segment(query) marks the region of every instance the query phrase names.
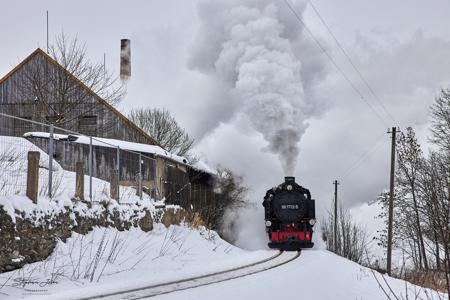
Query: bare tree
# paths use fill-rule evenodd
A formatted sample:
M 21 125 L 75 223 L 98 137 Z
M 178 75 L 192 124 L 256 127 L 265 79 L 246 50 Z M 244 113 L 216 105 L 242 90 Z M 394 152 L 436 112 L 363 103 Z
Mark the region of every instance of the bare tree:
M 55 43 L 49 47 L 49 54 L 64 70 L 53 64 L 49 64 L 44 58 L 40 57 L 28 63 L 24 69 L 24 79 L 19 85 L 19 93 L 21 97 L 32 101 L 39 106 L 36 118 L 44 118 L 44 122 L 60 125 L 72 122 L 81 115 L 89 114 L 99 107 L 98 102 L 89 91 L 80 87 L 80 82 L 111 105 L 116 105 L 125 94 L 125 88 L 112 73 L 108 72 L 103 64 L 96 64 L 91 62 L 87 55 L 86 45 L 79 42 L 77 37 L 71 39 L 62 33 L 56 37 Z
M 436 97 L 435 101 L 430 110 L 432 119 L 432 123 L 431 130 L 432 134 L 431 141 L 440 147 L 448 153 L 450 153 L 450 89 L 441 89 L 440 96 Z
M 397 201 L 396 205 L 399 205 L 404 209 L 400 210 L 403 217 L 403 224 L 409 224 L 413 226 L 404 227 L 408 231 L 412 231 L 410 236 L 415 237 L 418 248 L 418 267 L 428 269 L 427 255 L 426 253 L 422 227 L 426 224 L 421 223 L 421 208 L 419 203 L 417 186 L 418 176 L 423 161 L 422 152 L 415 136 L 414 130 L 410 127 L 407 127 L 406 134 L 401 133 L 397 143 L 397 165 L 396 180 L 398 185 L 401 190 L 400 197 L 397 197 Z
M 431 130 L 432 134 L 431 141 L 439 147 L 442 151 L 439 153 L 431 153 L 427 170 L 427 174 L 424 178 L 424 186 L 428 187 L 426 195 L 429 199 L 429 204 L 430 216 L 433 222 L 434 232 L 436 239 L 440 242 L 444 255 L 443 267 L 446 277 L 446 282 L 448 295 L 450 295 L 450 89 L 442 89 L 440 95 L 436 98 L 434 103 L 431 108 L 432 125 Z
M 321 225 L 322 239 L 326 242 L 327 250 L 332 251 L 339 255 L 349 259 L 358 263 L 363 263 L 363 259 L 366 257 L 368 241 L 367 238 L 367 234 L 365 228 L 353 222 L 349 212 L 340 207 L 338 220 L 337 237 L 336 244 L 337 250 L 334 249 L 334 214 L 330 211 L 327 217 L 321 221 Z
M 440 284 L 441 289 L 444 285 L 445 290 L 450 294 L 450 267 L 449 263 L 450 239 L 450 211 L 449 190 L 448 181 L 446 175 L 449 171 L 447 162 L 447 158 L 445 154 L 436 152 L 431 152 L 428 158 L 423 165 L 419 179 L 421 195 L 425 204 L 423 207 L 423 213 L 428 221 L 424 231 L 424 235 L 430 242 L 431 248 L 429 260 L 434 258 L 435 262 L 434 268 L 436 274 L 441 274 L 441 277 L 444 278 L 444 282 Z
M 189 153 L 192 148 L 195 140 L 189 136 L 185 129 L 180 126 L 176 120 L 167 109 L 149 108 L 146 109 L 142 108 L 132 110 L 129 115 L 129 119 L 158 141 L 161 146 L 166 150 L 175 154 L 186 157 L 192 164 L 193 158 Z
M 442 90 L 440 96 L 436 98 L 435 102 L 431 107 L 432 124 L 430 141 L 437 146 L 438 150 L 433 150 L 425 157 L 421 151 L 413 130 L 409 128 L 400 137 L 398 144 L 398 149 L 396 177 L 397 183 L 394 214 L 394 247 L 402 249 L 407 258 L 413 262 L 412 268 L 409 272 L 409 278 L 424 278 L 436 276 L 444 279 L 437 282 L 438 289 L 444 289 L 450 294 L 450 160 L 450 90 Z M 384 194 L 380 198 L 382 204 L 386 206 L 386 198 Z M 395 241 L 402 241 L 400 245 Z M 381 236 L 382 242 L 385 236 Z
M 235 174 L 230 170 L 219 166 L 216 171 L 217 175 L 215 179 L 214 193 L 215 199 L 215 203 L 214 210 L 211 211 L 212 217 L 216 222 L 214 223 L 219 225 L 218 229 L 222 237 L 230 242 L 234 242 L 237 232 L 236 233 L 237 228 L 235 227 L 236 213 L 241 209 L 249 205 L 247 195 L 248 191 L 248 187 L 244 185 L 243 177 Z

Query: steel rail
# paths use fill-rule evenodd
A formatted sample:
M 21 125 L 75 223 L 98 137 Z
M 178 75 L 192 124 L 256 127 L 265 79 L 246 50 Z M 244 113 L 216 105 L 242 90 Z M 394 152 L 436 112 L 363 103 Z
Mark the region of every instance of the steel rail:
M 263 260 L 242 266 L 222 271 L 194 277 L 171 282 L 158 284 L 150 286 L 117 292 L 93 296 L 92 295 L 87 298 L 81 298 L 77 300 L 98 299 L 140 299 L 149 298 L 165 294 L 213 284 L 239 278 L 266 271 L 286 264 L 294 260 L 300 256 L 300 251 L 298 251 L 291 257 L 282 260 L 278 263 L 272 264 L 269 263 L 280 257 L 284 253 L 290 253 L 288 252 L 279 251 L 276 255 L 270 257 Z M 258 266 L 263 266 L 261 269 L 252 269 Z M 236 273 L 239 271 L 243 271 L 243 273 Z M 268 264 L 265 268 L 264 264 Z

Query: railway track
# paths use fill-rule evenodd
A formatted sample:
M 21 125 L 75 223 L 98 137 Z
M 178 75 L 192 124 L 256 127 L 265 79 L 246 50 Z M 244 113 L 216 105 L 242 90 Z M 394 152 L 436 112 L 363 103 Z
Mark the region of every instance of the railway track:
M 228 270 L 176 281 L 162 284 L 155 285 L 129 290 L 93 296 L 89 296 L 88 298 L 80 298 L 77 300 L 98 299 L 144 299 L 170 293 L 212 284 L 238 278 L 266 271 L 280 266 L 294 260 L 300 256 L 300 251 L 294 252 L 285 252 L 279 251 L 276 255 L 260 261 L 250 264 Z

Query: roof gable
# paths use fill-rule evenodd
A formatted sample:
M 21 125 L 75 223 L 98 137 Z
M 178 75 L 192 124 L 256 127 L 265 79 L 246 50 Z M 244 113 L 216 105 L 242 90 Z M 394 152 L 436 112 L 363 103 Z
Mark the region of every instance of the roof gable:
M 34 51 L 27 57 L 9 72 L 5 76 L 0 79 L 0 84 L 1 84 L 10 77 L 21 68 L 28 62 L 33 58 L 38 55 L 42 56 L 50 63 L 54 65 L 65 73 L 77 84 L 90 94 L 105 107 L 116 115 L 132 128 L 136 130 L 151 144 L 161 146 L 156 140 L 131 121 L 110 104 L 93 91 L 88 87 L 80 80 L 68 71 L 49 55 L 41 49 L 39 47 Z

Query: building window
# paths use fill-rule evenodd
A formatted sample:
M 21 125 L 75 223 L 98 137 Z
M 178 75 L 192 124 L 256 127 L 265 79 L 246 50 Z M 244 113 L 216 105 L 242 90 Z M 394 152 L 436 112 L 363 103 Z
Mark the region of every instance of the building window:
M 97 116 L 80 116 L 78 119 L 78 131 L 83 134 L 92 136 L 96 136 L 97 134 Z
M 14 119 L 14 125 L 13 123 L 14 129 L 14 135 L 17 136 L 22 136 L 24 133 L 33 131 L 33 127 L 31 122 L 23 121 L 25 120 Z M 21 116 L 20 118 L 28 120 L 29 120 L 33 119 L 29 116 Z
M 52 124 L 58 123 L 56 122 L 60 119 L 59 118 L 58 116 L 46 116 L 46 118 L 45 118 L 47 122 L 47 123 Z

